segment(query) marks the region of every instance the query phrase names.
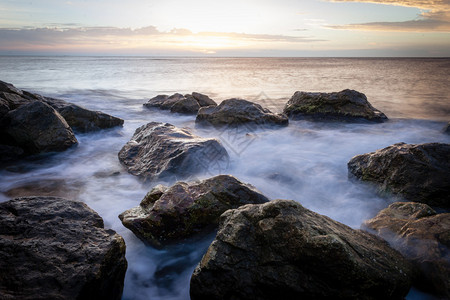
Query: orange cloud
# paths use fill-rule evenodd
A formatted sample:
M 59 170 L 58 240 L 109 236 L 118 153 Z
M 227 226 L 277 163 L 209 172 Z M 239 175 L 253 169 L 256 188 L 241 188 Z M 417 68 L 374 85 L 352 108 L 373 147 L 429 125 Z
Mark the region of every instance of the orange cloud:
M 337 25 L 328 25 L 326 28 L 346 30 L 363 30 L 386 31 L 422 32 L 450 32 L 450 0 L 432 0 L 428 1 L 424 0 L 413 0 L 409 1 L 401 0 L 328 0 L 332 2 L 355 2 L 370 3 L 411 7 L 419 8 L 426 11 L 420 14 L 420 19 L 398 22 L 374 22 L 353 24 Z

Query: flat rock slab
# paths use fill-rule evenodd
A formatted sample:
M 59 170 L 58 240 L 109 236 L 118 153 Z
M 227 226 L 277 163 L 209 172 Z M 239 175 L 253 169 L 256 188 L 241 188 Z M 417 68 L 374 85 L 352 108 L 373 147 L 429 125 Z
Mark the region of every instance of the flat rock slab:
M 191 94 L 184 95 L 177 93 L 170 96 L 166 95 L 158 95 L 150 99 L 144 106 L 148 108 L 158 108 L 166 110 L 170 110 L 172 113 L 193 114 L 197 114 L 198 110 L 202 107 L 211 106 L 217 106 L 217 103 L 206 95 L 195 92 Z
M 242 183 L 234 177 L 229 175 L 220 175 L 198 182 L 189 183 L 178 182 L 169 188 L 160 185 L 151 190 L 142 201 L 139 206 L 123 212 L 119 217 L 124 225 L 136 234 L 143 241 L 157 248 L 182 241 L 195 235 L 209 233 L 217 228 L 220 215 L 227 210 L 247 204 L 265 203 L 270 200 L 247 184 Z
M 228 153 L 218 140 L 209 138 L 202 138 L 193 134 L 187 129 L 178 128 L 170 124 L 166 123 L 151 122 L 138 128 L 135 132 L 132 138 L 120 151 L 118 155 L 120 161 L 127 169 L 129 173 L 140 177 L 146 180 L 152 180 L 173 177 L 187 177 L 202 172 L 224 168 L 228 165 Z
M 83 203 L 54 197 L 29 197 L 14 199 L 0 204 L 0 299 L 120 299 L 121 299 L 124 278 L 127 267 L 125 256 L 125 244 L 123 239 L 112 230 L 105 230 L 102 218 L 95 212 Z
M 339 92 L 327 93 L 314 93 L 297 91 L 286 104 L 283 112 L 293 119 L 304 119 L 316 121 L 334 121 L 357 122 L 382 122 L 387 120 L 386 115 L 373 107 L 368 101 L 366 96 L 362 93 L 352 90 L 347 89 Z
M 384 299 L 402 299 L 409 292 L 411 281 L 411 266 L 400 254 L 381 239 L 364 231 L 352 229 L 327 217 L 315 213 L 303 207 L 295 201 L 283 200 L 275 200 L 261 205 L 246 205 L 234 210 L 229 210 L 221 215 L 218 234 L 192 275 L 190 289 L 191 299 Z
M 417 144 L 413 144 L 397 143 L 388 147 L 369 153 L 353 157 L 348 163 L 349 177 L 369 182 L 374 184 L 380 193 L 389 195 L 393 194 L 410 201 L 425 203 L 432 206 L 436 206 L 450 210 L 450 144 L 437 143 Z
M 402 253 L 407 259 L 411 261 L 418 271 L 418 275 L 415 281 L 415 285 L 428 292 L 450 299 L 450 213 L 445 213 L 437 214 L 432 208 L 425 204 L 412 202 L 398 202 L 392 204 L 387 208 L 382 210 L 377 216 L 365 222 L 364 227 L 374 231 L 378 235 L 390 242 L 391 245 Z
M 203 125 L 210 125 L 218 127 L 225 126 L 232 126 L 245 124 L 266 125 L 276 125 L 287 126 L 289 122 L 287 116 L 280 114 L 276 114 L 258 104 L 242 99 L 233 98 L 233 99 L 224 100 L 216 107 L 205 107 L 200 109 L 196 118 L 196 123 Z

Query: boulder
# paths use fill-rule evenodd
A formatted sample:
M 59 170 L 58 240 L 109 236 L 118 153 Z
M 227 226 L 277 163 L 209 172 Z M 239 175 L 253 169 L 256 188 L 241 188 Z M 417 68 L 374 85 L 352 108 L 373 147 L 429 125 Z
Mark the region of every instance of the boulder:
M 221 104 L 216 107 L 212 106 L 204 107 L 199 110 L 196 119 L 196 124 L 207 125 L 212 125 L 218 127 L 228 125 L 240 125 L 248 123 L 248 124 L 261 125 L 277 125 L 288 126 L 288 117 L 282 114 L 275 114 L 258 104 L 242 99 L 233 98 L 233 99 L 224 100 Z
M 352 90 L 347 89 L 339 92 L 327 93 L 313 93 L 297 91 L 286 104 L 283 112 L 293 119 L 304 119 L 316 121 L 329 121 L 364 122 L 368 121 L 373 122 L 382 122 L 387 120 L 386 115 L 373 107 L 367 100 L 366 96 L 362 93 Z
M 143 105 L 148 108 L 152 108 L 154 107 L 166 110 L 170 110 L 172 113 L 193 114 L 197 114 L 198 110 L 202 107 L 209 106 L 218 106 L 215 102 L 207 96 L 199 93 L 194 92 L 191 94 L 182 95 L 177 93 L 170 96 L 166 95 L 159 95 L 151 99 Z
M 213 169 L 226 167 L 229 158 L 227 152 L 218 140 L 209 138 L 202 138 L 193 134 L 187 129 L 181 129 L 167 123 L 152 122 L 138 128 L 135 132 L 132 138 L 120 151 L 118 155 L 121 162 L 131 174 L 139 176 L 145 180 L 150 180 L 174 177 L 187 177 L 203 171 L 204 172 Z
M 0 81 L 0 119 L 5 115 L 4 111 L 8 111 L 16 109 L 24 105 L 37 101 L 45 103 L 51 106 L 62 115 L 74 131 L 87 132 L 123 125 L 123 120 L 98 111 L 92 111 L 71 103 L 69 103 L 63 100 L 43 96 L 18 89 L 11 84 Z
M 62 116 L 48 105 L 38 101 L 34 101 L 11 111 L 1 120 L 3 135 L 2 141 L 8 145 L 22 148 L 26 154 L 32 154 L 44 152 L 59 151 L 65 150 L 73 145 L 77 144 L 77 141 L 72 130 Z
M 268 202 L 267 198 L 252 187 L 239 181 L 235 177 L 227 175 L 221 175 L 199 182 L 188 183 L 178 182 L 170 187 L 157 186 L 148 193 L 139 206 L 128 210 L 118 216 L 124 225 L 132 231 L 143 241 L 155 247 L 160 248 L 166 245 L 176 243 L 195 235 L 209 233 L 216 229 L 220 215 L 227 210 L 247 204 L 254 204 Z
M 123 125 L 124 120 L 104 113 L 99 111 L 95 111 L 89 110 L 85 108 L 62 100 L 46 97 L 42 100 L 50 105 L 61 114 L 73 130 L 80 132 L 91 132 Z
M 105 230 L 102 218 L 95 212 L 83 203 L 54 197 L 31 197 L 14 199 L 0 204 L 0 299 L 14 299 L 121 299 L 122 292 L 127 263 L 125 256 L 125 244 L 123 239 L 112 230 Z
M 361 230 L 355 230 L 331 219 L 308 210 L 295 201 L 283 200 L 276 200 L 260 205 L 246 205 L 236 209 L 226 211 L 221 217 L 217 235 L 191 277 L 190 289 L 191 299 L 384 299 L 402 299 L 409 292 L 411 281 L 411 266 L 401 255 L 380 238 Z
M 348 164 L 349 177 L 373 183 L 382 194 L 390 194 L 397 195 L 409 201 L 425 203 L 432 206 L 436 206 L 447 209 L 450 209 L 450 144 L 435 143 L 419 144 L 412 144 L 398 143 L 374 152 L 356 156 L 351 159 Z
M 418 275 L 415 281 L 415 285 L 426 291 L 431 292 L 441 297 L 450 298 L 450 213 L 445 213 L 437 214 L 432 208 L 425 204 L 410 202 L 400 202 L 389 205 L 389 207 L 383 210 L 374 218 L 365 222 L 363 226 L 368 229 L 374 231 L 380 236 L 389 241 L 391 245 L 402 253 L 407 259 L 411 261 L 418 271 Z
M 91 111 L 76 105 L 57 99 L 45 97 L 15 88 L 12 84 L 0 81 L 0 151 L 2 155 L 0 161 L 5 162 L 15 160 L 27 155 L 41 152 L 56 151 L 62 151 L 77 142 L 71 129 L 82 132 L 92 131 L 122 125 L 124 120 L 96 111 Z

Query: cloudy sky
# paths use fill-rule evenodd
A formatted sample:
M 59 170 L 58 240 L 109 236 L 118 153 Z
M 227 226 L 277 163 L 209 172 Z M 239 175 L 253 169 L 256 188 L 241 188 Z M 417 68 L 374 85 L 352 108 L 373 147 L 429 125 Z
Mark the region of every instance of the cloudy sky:
M 72 0 L 0 0 L 0 54 L 117 55 L 149 55 L 256 56 L 450 56 L 450 0 L 244 0 L 213 1 L 208 0 Z

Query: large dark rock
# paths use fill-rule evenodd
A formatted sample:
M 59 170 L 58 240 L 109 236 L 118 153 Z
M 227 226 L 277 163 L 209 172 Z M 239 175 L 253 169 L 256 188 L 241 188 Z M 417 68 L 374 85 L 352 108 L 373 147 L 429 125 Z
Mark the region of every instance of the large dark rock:
M 190 291 L 192 299 L 403 299 L 410 289 L 411 275 L 411 266 L 401 255 L 380 238 L 364 231 L 352 229 L 327 217 L 312 212 L 293 201 L 283 200 L 276 200 L 262 205 L 246 205 L 234 210 L 228 210 L 221 216 L 218 234 L 192 275 Z
M 348 164 L 349 176 L 375 184 L 379 191 L 384 194 L 392 194 L 400 196 L 407 200 L 412 201 L 419 202 L 448 209 L 450 208 L 450 144 L 435 143 L 419 144 L 412 144 L 398 143 L 375 152 L 356 156 L 351 159 Z
M 12 84 L 6 83 L 0 80 L 0 120 L 4 114 L 4 111 L 8 110 L 8 111 L 16 109 L 24 105 L 37 101 L 45 103 L 51 106 L 62 115 L 72 129 L 82 132 L 96 131 L 97 130 L 123 125 L 123 120 L 98 111 L 92 111 L 60 99 L 56 99 L 35 94 L 15 88 Z
M 14 199 L 0 204 L 0 299 L 16 299 L 121 299 L 124 278 L 127 266 L 125 255 L 125 244 L 122 238 L 112 230 L 105 230 L 102 218 L 95 212 L 83 203 L 54 197 L 31 197 Z
M 96 111 L 92 111 L 59 99 L 50 98 L 17 89 L 11 84 L 0 81 L 0 150 L 1 156 L 0 161 L 4 162 L 16 160 L 30 154 L 52 151 L 62 151 L 77 142 L 71 129 L 82 132 L 92 131 L 122 125 L 124 120 Z
M 373 107 L 367 100 L 365 95 L 356 91 L 347 89 L 340 92 L 326 93 L 313 93 L 297 91 L 286 104 L 283 112 L 293 119 L 303 119 L 323 121 L 336 121 L 359 122 L 363 121 L 380 122 L 387 120 L 387 117 L 381 112 Z
M 191 114 L 196 114 L 201 107 L 210 106 L 218 106 L 215 102 L 207 96 L 199 93 L 194 92 L 191 94 L 182 95 L 177 93 L 170 96 L 166 95 L 159 95 L 151 99 L 143 105 L 148 108 L 152 108 L 154 107 L 162 109 L 169 110 L 174 113 Z
M 233 99 L 224 100 L 221 104 L 216 107 L 211 106 L 202 108 L 199 110 L 196 118 L 196 123 L 204 125 L 212 125 L 218 127 L 226 125 L 239 125 L 249 123 L 259 125 L 277 125 L 288 126 L 288 117 L 282 114 L 274 114 L 269 110 L 264 108 L 260 105 L 246 100 L 233 98 Z
M 85 108 L 62 100 L 46 97 L 42 100 L 50 105 L 58 111 L 64 118 L 73 130 L 80 132 L 91 132 L 123 125 L 124 120 L 104 113 L 99 111 L 95 111 L 89 110 Z
M 425 290 L 450 300 L 450 213 L 437 214 L 432 208 L 425 204 L 410 202 L 397 202 L 384 209 L 374 218 L 365 222 L 364 227 L 374 231 L 380 236 L 389 241 L 391 245 L 402 253 L 418 270 L 418 276 L 415 281 L 415 285 Z
M 1 130 L 3 135 L 2 142 L 14 146 L 22 148 L 28 154 L 56 151 L 62 151 L 78 143 L 72 130 L 62 116 L 48 105 L 38 101 L 34 101 L 11 111 L 3 117 L 1 122 L 2 126 Z
M 174 177 L 187 177 L 194 174 L 207 171 L 211 168 L 224 168 L 228 162 L 228 153 L 218 140 L 209 138 L 202 138 L 193 134 L 186 129 L 181 129 L 167 123 L 152 122 L 138 128 L 135 132 L 132 138 L 119 152 L 119 159 L 131 174 L 142 177 L 145 180 L 151 180 L 159 178 Z
M 157 186 L 148 193 L 139 206 L 123 212 L 119 217 L 124 225 L 136 234 L 139 238 L 153 246 L 159 248 L 165 245 L 181 241 L 195 235 L 208 233 L 217 228 L 220 215 L 227 210 L 247 204 L 254 204 L 268 202 L 269 200 L 249 185 L 243 183 L 232 176 L 226 175 L 220 175 L 203 181 L 191 183 L 179 182 L 170 187 Z

